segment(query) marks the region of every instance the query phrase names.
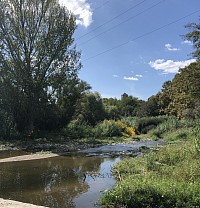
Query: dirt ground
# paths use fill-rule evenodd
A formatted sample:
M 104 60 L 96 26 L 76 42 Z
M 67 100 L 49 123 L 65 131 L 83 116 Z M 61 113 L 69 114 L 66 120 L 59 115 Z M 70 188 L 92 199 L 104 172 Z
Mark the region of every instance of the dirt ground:
M 3 208 L 44 208 L 46 207 L 34 205 L 20 202 L 15 201 L 11 200 L 5 200 L 1 198 L 0 199 L 0 207 Z

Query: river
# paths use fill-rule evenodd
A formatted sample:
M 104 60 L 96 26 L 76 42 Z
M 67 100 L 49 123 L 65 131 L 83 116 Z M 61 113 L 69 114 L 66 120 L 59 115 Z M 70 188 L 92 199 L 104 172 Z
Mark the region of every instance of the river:
M 115 180 L 111 176 L 110 170 L 113 165 L 121 159 L 119 158 L 83 157 L 81 156 L 58 156 L 60 157 L 50 158 L 40 160 L 13 162 L 0 164 L 0 197 L 6 199 L 10 199 L 23 202 L 55 208 L 92 208 L 97 207 L 96 203 L 102 193 L 106 190 L 111 188 L 115 184 Z
M 37 160 L 11 162 L 5 163 L 0 163 L 0 198 L 9 199 L 32 204 L 44 206 L 52 208 L 90 208 L 99 207 L 96 203 L 102 194 L 107 190 L 112 188 L 115 182 L 111 175 L 111 170 L 112 166 L 121 160 L 120 156 L 115 156 L 125 153 L 137 154 L 141 147 L 151 147 L 164 144 L 164 142 L 160 140 L 159 141 L 143 140 L 143 141 L 127 144 L 123 144 L 107 145 L 79 151 L 74 154 Z M 27 152 L 17 151 L 0 151 L 0 158 L 13 157 L 13 156 L 27 154 Z

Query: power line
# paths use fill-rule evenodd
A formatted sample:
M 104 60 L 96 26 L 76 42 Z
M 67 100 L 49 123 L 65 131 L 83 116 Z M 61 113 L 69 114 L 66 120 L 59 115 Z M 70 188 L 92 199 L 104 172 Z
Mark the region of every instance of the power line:
M 108 3 L 110 0 L 106 1 L 104 3 L 97 7 L 92 10 L 93 12 L 99 9 Z M 78 8 L 73 11 L 69 10 L 70 12 L 76 16 L 75 12 L 79 10 L 79 8 Z M 85 16 L 81 17 L 81 19 L 85 18 L 87 15 L 87 13 Z M 77 13 L 77 15 L 78 15 L 78 14 Z
M 150 10 L 160 4 L 164 2 L 165 1 L 167 0 L 161 0 L 161 1 L 148 8 L 137 14 L 133 16 L 132 16 L 124 21 L 112 27 L 97 35 L 91 38 L 86 41 L 79 44 L 76 45 L 78 46 L 83 45 L 100 36 L 110 31 L 123 24 L 131 20 L 132 19 L 133 19 Z
M 195 11 L 191 13 L 176 20 L 166 24 L 149 32 L 143 34 L 133 39 L 120 44 L 115 46 L 116 47 L 113 47 L 102 52 L 88 58 L 84 60 L 81 61 L 87 61 L 91 59 L 95 58 L 99 56 L 114 50 L 123 46 L 131 42 L 139 39 L 143 37 L 147 36 L 164 28 L 169 26 L 182 20 L 190 16 L 199 12 L 200 12 L 200 10 L 196 10 L 198 11 Z
M 93 12 L 99 9 L 108 3 L 110 0 L 108 0 L 99 6 L 93 9 Z M 78 8 L 73 11 L 70 12 L 74 13 L 80 8 Z M 83 18 L 87 16 L 86 14 L 85 16 L 81 17 Z
M 78 40 L 93 32 L 94 31 L 95 31 L 100 28 L 116 19 L 121 16 L 133 9 L 140 5 L 146 1 L 148 0 L 143 0 L 143 1 L 131 7 L 118 15 L 114 17 L 102 24 L 92 30 L 77 38 L 76 40 Z
M 95 11 L 99 9 L 108 3 L 110 0 L 109 0 L 105 2 L 101 5 L 93 9 L 93 11 Z

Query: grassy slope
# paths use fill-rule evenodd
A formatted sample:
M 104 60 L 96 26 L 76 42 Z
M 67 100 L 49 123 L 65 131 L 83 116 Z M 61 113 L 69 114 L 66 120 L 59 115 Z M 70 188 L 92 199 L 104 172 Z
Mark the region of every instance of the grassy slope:
M 154 151 L 142 158 L 136 158 L 126 159 L 116 165 L 113 169 L 113 173 L 119 181 L 113 190 L 107 192 L 100 201 L 106 207 L 113 207 L 149 208 L 169 208 L 173 207 L 188 208 L 200 208 L 200 161 L 199 146 L 200 134 L 198 122 L 191 124 L 183 122 L 175 125 L 174 120 L 172 121 L 167 121 L 151 131 L 149 133 L 148 137 L 157 134 L 171 142 L 172 143 L 165 147 L 161 147 L 159 151 Z

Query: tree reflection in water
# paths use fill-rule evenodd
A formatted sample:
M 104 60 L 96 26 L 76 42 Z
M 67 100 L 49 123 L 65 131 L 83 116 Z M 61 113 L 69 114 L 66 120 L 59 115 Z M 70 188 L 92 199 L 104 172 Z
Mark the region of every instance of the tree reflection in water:
M 56 208 L 64 208 L 68 207 L 71 208 L 75 207 L 73 199 L 79 196 L 79 195 L 88 191 L 89 187 L 88 183 L 84 181 L 84 172 L 97 172 L 100 170 L 100 166 L 104 159 L 95 157 L 56 157 L 42 160 L 26 161 L 17 162 L 0 164 L 0 197 L 39 205 Z

